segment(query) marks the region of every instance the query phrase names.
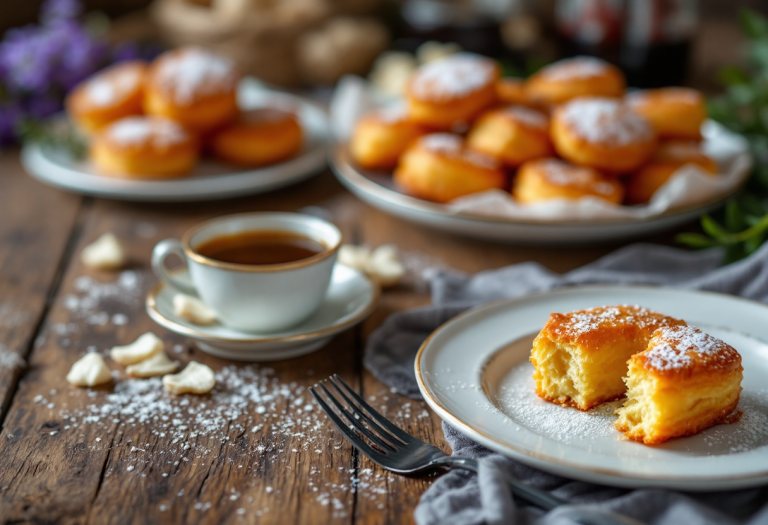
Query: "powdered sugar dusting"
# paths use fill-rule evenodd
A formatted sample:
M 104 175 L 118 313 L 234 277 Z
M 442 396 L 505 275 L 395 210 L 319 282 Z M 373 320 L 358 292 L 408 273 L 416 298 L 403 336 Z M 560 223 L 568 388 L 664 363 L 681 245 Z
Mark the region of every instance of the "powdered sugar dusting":
M 173 93 L 175 101 L 181 104 L 190 104 L 199 96 L 208 96 L 227 92 L 234 88 L 236 80 L 236 73 L 233 62 L 223 57 L 199 48 L 189 48 L 174 56 L 163 60 L 157 74 L 159 83 Z
M 488 85 L 493 79 L 494 68 L 493 62 L 483 57 L 467 53 L 460 53 L 424 65 L 415 73 L 410 86 L 411 93 L 418 98 L 427 100 L 444 101 L 469 95 Z
M 573 165 L 558 159 L 545 159 L 540 162 L 545 176 L 549 182 L 558 186 L 583 188 L 602 195 L 612 195 L 616 190 L 615 186 L 601 179 L 598 173 L 588 168 Z
M 549 120 L 547 116 L 540 112 L 523 106 L 515 105 L 503 109 L 504 113 L 523 124 L 529 127 L 541 130 L 546 130 L 549 125 Z
M 497 161 L 491 157 L 465 148 L 463 140 L 459 135 L 448 133 L 433 133 L 419 138 L 419 145 L 426 150 L 445 155 L 461 159 L 482 168 L 491 169 L 497 169 L 499 166 Z
M 548 80 L 553 81 L 563 81 L 596 77 L 604 74 L 610 67 L 608 63 L 597 58 L 586 56 L 580 56 L 576 57 L 560 60 L 549 65 L 542 69 L 540 74 Z
M 26 367 L 26 362 L 20 355 L 12 351 L 5 345 L 0 343 L 0 369 L 22 369 Z
M 118 70 L 106 70 L 103 74 L 99 74 L 86 84 L 86 91 L 88 99 L 94 106 L 102 107 L 110 105 L 118 102 L 128 94 L 137 88 L 141 80 L 141 73 L 139 68 L 130 66 L 120 65 Z
M 654 333 L 647 351 L 642 354 L 646 367 L 661 371 L 675 371 L 685 369 L 693 366 L 695 362 L 700 361 L 708 368 L 728 368 L 739 363 L 741 359 L 737 351 L 725 342 L 704 332 L 697 328 L 690 326 L 675 326 L 661 328 Z
M 605 306 L 576 311 L 565 314 L 554 313 L 545 327 L 549 332 L 559 337 L 577 340 L 605 327 L 618 326 L 630 326 L 642 331 L 654 330 L 661 327 L 674 326 L 683 322 L 663 315 L 638 305 L 620 305 L 618 306 Z
M 171 146 L 189 140 L 189 135 L 179 124 L 167 119 L 147 117 L 129 117 L 120 120 L 110 126 L 107 130 L 109 138 L 120 144 L 127 145 L 139 145 L 148 143 L 161 148 Z
M 579 136 L 593 143 L 605 143 L 619 146 L 623 146 L 635 141 L 650 139 L 653 135 L 652 127 L 645 119 L 634 113 L 621 103 L 612 99 L 596 97 L 586 97 L 572 100 L 562 106 L 559 113 L 564 123 Z

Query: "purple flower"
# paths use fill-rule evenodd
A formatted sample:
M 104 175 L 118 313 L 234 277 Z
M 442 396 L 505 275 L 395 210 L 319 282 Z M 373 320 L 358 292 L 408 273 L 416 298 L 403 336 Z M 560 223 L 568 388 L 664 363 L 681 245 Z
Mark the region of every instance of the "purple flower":
M 20 107 L 16 104 L 11 102 L 0 103 L 0 145 L 11 142 L 15 137 L 15 133 L 16 125 L 23 116 L 23 113 Z
M 56 23 L 62 21 L 68 21 L 76 19 L 82 13 L 82 6 L 78 0 L 47 0 L 41 5 L 40 20 L 42 23 L 47 25 Z
M 11 93 L 20 92 L 42 92 L 48 89 L 51 80 L 52 58 L 59 51 L 47 45 L 44 32 L 33 25 L 21 28 L 9 30 L 4 41 L 0 45 L 0 68 L 4 73 L 6 89 Z

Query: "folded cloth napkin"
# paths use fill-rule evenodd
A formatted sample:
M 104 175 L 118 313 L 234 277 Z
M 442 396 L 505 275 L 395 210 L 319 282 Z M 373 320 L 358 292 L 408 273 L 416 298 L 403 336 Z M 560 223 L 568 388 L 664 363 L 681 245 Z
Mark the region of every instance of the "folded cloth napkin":
M 768 243 L 747 259 L 722 267 L 722 253 L 717 250 L 690 252 L 656 245 L 636 244 L 617 251 L 591 264 L 562 275 L 556 274 L 535 263 L 523 263 L 470 276 L 441 272 L 431 278 L 433 305 L 392 315 L 370 337 L 365 351 L 364 364 L 377 378 L 398 392 L 417 399 L 421 397 L 414 377 L 413 364 L 418 347 L 435 328 L 455 315 L 475 305 L 506 297 L 515 297 L 562 287 L 584 284 L 641 284 L 717 291 L 768 302 Z M 550 525 L 571 524 L 574 505 L 595 504 L 654 525 L 744 524 L 768 525 L 768 487 L 719 493 L 686 493 L 653 489 L 626 490 L 571 480 L 531 468 L 484 448 L 444 423 L 445 436 L 455 455 L 479 458 L 481 467 L 478 475 L 456 470 L 444 475 L 427 490 L 415 512 L 418 525 L 523 524 Z M 547 490 L 572 504 L 547 513 L 535 508 L 517 506 L 503 479 L 510 475 L 535 487 Z

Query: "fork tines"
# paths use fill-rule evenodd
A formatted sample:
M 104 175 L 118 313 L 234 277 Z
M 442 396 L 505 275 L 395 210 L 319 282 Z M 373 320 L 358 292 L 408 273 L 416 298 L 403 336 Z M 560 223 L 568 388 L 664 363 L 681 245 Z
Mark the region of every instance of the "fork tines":
M 387 455 L 410 443 L 414 438 L 393 424 L 369 405 L 337 375 L 336 374 L 314 386 L 321 389 L 326 397 L 336 409 L 335 412 L 314 388 L 308 389 L 335 425 L 355 446 L 368 455 L 375 454 Z M 324 385 L 329 383 L 337 393 L 338 397 Z M 363 440 L 363 436 L 369 440 L 371 445 Z

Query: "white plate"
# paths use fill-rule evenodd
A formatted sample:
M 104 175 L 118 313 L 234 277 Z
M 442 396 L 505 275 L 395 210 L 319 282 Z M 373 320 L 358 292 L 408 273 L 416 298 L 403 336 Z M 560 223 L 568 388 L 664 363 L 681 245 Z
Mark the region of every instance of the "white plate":
M 176 316 L 173 311 L 172 298 L 179 292 L 161 282 L 151 290 L 146 301 L 146 309 L 151 318 L 167 329 L 195 340 L 200 349 L 215 356 L 240 361 L 267 361 L 280 360 L 307 354 L 320 348 L 330 341 L 334 335 L 355 325 L 367 317 L 375 307 L 379 294 L 378 286 L 361 273 L 344 265 L 336 264 L 327 294 L 318 311 L 306 321 L 289 330 L 265 334 L 256 334 L 237 330 L 218 323 L 206 326 L 198 326 Z M 183 279 L 190 279 L 185 270 L 178 275 Z
M 244 79 L 239 87 L 238 98 L 240 106 L 245 109 L 267 106 L 291 108 L 298 113 L 305 135 L 304 149 L 299 155 L 285 162 L 263 168 L 234 172 L 232 167 L 210 160 L 202 160 L 190 176 L 178 179 L 159 181 L 122 179 L 102 176 L 86 161 L 77 161 L 63 148 L 43 147 L 37 144 L 24 145 L 21 156 L 23 165 L 27 172 L 40 181 L 72 192 L 121 200 L 140 201 L 200 201 L 262 193 L 286 186 L 308 178 L 318 172 L 325 166 L 328 131 L 328 124 L 325 112 L 316 105 L 300 97 L 268 90 L 253 79 Z
M 390 173 L 365 170 L 358 168 L 351 159 L 347 145 L 336 144 L 331 154 L 331 166 L 337 177 L 352 193 L 371 205 L 391 214 L 413 222 L 464 236 L 500 242 L 534 245 L 566 245 L 624 240 L 666 230 L 685 223 L 720 206 L 739 189 L 738 187 L 715 197 L 694 205 L 680 206 L 647 218 L 563 219 L 497 217 L 452 209 L 448 206 L 416 198 L 402 193 L 396 189 Z M 715 141 L 724 142 L 723 135 L 735 136 L 724 131 L 722 127 L 710 122 L 709 126 Z M 743 169 L 750 169 L 748 160 Z
M 684 490 L 727 490 L 768 484 L 768 322 L 768 308 L 761 303 L 714 293 L 659 288 L 595 286 L 561 290 L 522 298 L 503 300 L 475 308 L 449 321 L 429 337 L 416 357 L 415 369 L 419 387 L 430 406 L 450 425 L 485 446 L 534 467 L 563 476 L 591 482 L 626 487 L 663 487 Z M 745 412 L 738 423 L 714 426 L 694 436 L 672 440 L 662 445 L 651 447 L 627 440 L 613 427 L 613 410 L 620 402 L 604 405 L 586 413 L 545 402 L 535 395 L 529 358 L 532 340 L 553 312 L 565 312 L 588 307 L 636 303 L 682 319 L 728 342 L 741 353 L 745 372 L 739 408 Z

